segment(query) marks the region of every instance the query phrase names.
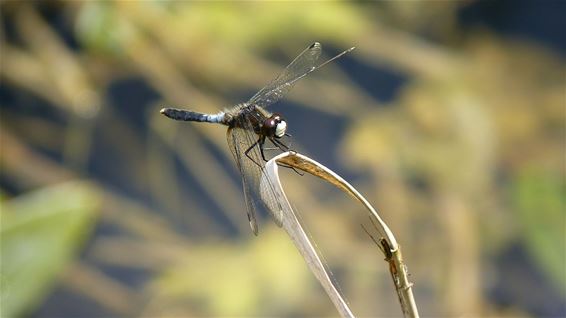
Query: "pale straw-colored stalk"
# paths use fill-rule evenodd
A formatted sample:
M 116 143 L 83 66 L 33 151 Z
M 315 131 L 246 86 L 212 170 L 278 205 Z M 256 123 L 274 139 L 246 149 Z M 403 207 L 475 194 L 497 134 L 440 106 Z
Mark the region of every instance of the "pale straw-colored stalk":
M 412 284 L 408 278 L 407 268 L 403 262 L 400 248 L 392 233 L 373 207 L 369 203 L 355 188 L 334 172 L 321 164 L 303 155 L 293 152 L 285 152 L 266 162 L 266 173 L 262 175 L 261 188 L 266 189 L 272 187 L 282 207 L 282 225 L 305 260 L 310 269 L 323 287 L 342 317 L 355 317 L 344 298 L 333 283 L 318 254 L 295 214 L 282 187 L 278 172 L 279 165 L 289 166 L 316 176 L 332 184 L 348 194 L 364 205 L 369 212 L 369 216 L 376 230 L 379 234 L 379 239 L 374 239 L 384 254 L 393 280 L 395 289 L 398 295 L 402 311 L 405 317 L 419 317 L 412 291 Z

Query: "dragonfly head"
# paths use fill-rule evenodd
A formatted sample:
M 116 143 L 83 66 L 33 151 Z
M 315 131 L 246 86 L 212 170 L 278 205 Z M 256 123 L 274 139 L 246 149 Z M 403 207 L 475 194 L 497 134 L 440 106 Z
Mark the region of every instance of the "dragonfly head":
M 280 138 L 284 136 L 286 132 L 287 126 L 286 122 L 280 114 L 275 113 L 270 117 L 265 120 L 262 127 L 262 133 L 269 137 L 273 137 Z

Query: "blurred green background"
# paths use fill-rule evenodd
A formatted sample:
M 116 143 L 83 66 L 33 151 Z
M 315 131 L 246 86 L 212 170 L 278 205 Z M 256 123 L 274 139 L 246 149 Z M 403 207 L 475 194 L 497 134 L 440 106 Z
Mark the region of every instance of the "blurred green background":
M 314 40 L 322 43 L 327 58 L 354 45 L 358 49 L 298 83 L 286 99 L 270 109 L 286 115 L 294 147 L 346 177 L 375 205 L 402 245 L 421 316 L 566 317 L 565 109 L 566 1 L 513 1 L 259 2 L 119 1 L 1 2 L 0 87 L 1 317 L 70 317 L 337 316 L 334 308 L 284 233 L 266 216 L 261 216 L 259 237 L 254 237 L 248 226 L 239 178 L 227 148 L 224 127 L 170 121 L 157 112 L 164 104 L 210 113 L 246 100 L 278 74 L 287 63 Z M 383 256 L 359 225 L 368 223 L 361 206 L 314 178 L 286 172 L 286 189 L 354 311 L 360 317 L 402 316 Z

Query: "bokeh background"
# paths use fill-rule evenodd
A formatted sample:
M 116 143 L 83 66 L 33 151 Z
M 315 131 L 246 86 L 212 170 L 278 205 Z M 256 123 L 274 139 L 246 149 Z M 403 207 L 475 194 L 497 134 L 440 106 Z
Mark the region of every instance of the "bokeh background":
M 565 199 L 566 1 L 510 1 L 291 2 L 87 1 L 1 1 L 0 6 L 0 88 L 1 302 L 2 317 L 70 317 L 337 316 L 336 311 L 285 234 L 265 215 L 261 216 L 259 238 L 249 230 L 238 174 L 227 147 L 224 126 L 169 121 L 157 112 L 164 104 L 210 113 L 250 98 L 313 40 L 323 43 L 325 59 L 354 45 L 358 49 L 300 81 L 286 99 L 270 109 L 286 115 L 295 148 L 343 175 L 373 202 L 402 245 L 421 315 L 432 317 L 566 317 Z M 357 316 L 398 318 L 401 314 L 384 258 L 360 225 L 368 222 L 364 210 L 351 199 L 314 178 L 285 172 L 286 190 Z

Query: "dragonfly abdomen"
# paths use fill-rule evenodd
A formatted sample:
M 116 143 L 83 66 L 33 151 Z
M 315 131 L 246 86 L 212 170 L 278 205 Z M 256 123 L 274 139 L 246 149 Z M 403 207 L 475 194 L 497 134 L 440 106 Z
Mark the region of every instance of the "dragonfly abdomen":
M 217 114 L 207 114 L 185 110 L 172 108 L 163 108 L 160 112 L 164 115 L 170 118 L 175 120 L 186 121 L 204 122 L 215 123 L 224 123 L 225 112 L 221 112 Z

